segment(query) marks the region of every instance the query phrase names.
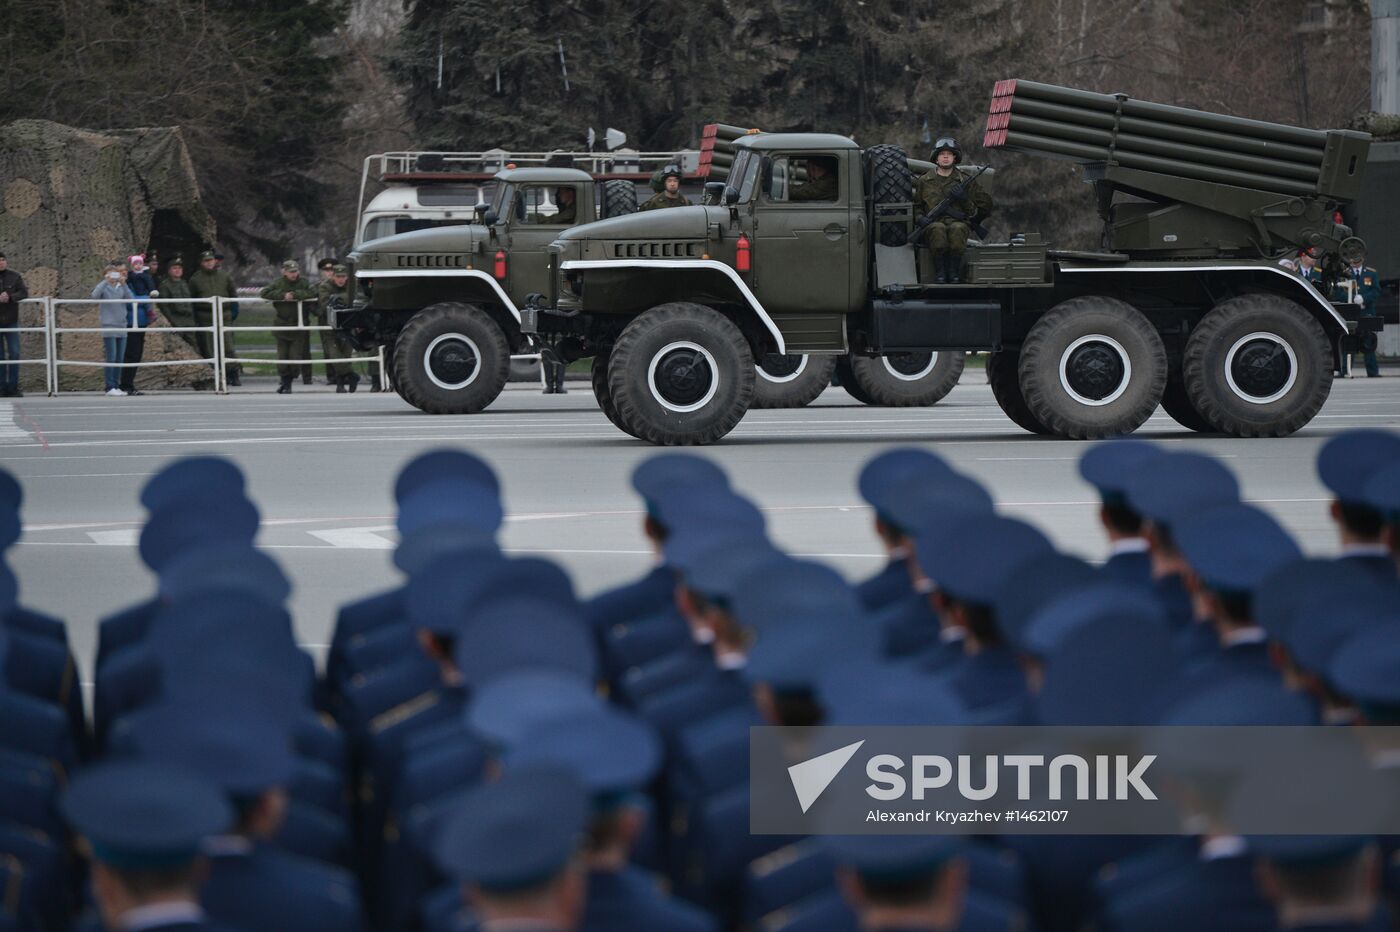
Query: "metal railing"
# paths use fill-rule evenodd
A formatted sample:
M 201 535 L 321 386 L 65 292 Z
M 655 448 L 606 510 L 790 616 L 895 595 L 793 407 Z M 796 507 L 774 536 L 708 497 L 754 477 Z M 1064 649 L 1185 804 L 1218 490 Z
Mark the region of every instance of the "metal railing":
M 55 374 L 53 369 L 52 312 L 48 298 L 29 298 L 16 303 L 16 326 L 0 328 L 0 337 L 13 333 L 19 335 L 19 358 L 11 360 L 7 357 L 0 365 L 7 366 L 44 365 L 47 394 L 53 394 L 55 387 Z M 24 333 L 39 333 L 44 335 L 43 341 L 44 357 L 36 359 L 23 358 L 23 337 Z M 41 326 L 24 326 L 24 313 L 27 307 L 32 308 L 38 306 L 43 322 Z M 21 373 L 17 373 L 15 380 L 17 385 Z
M 49 373 L 48 377 L 49 395 L 56 395 L 61 391 L 59 368 L 63 366 L 82 368 L 152 368 L 210 364 L 215 370 L 214 382 L 216 389 L 221 387 L 222 368 L 219 364 L 223 354 L 219 298 L 141 298 L 136 299 L 42 298 L 47 306 L 46 315 Z M 84 334 L 96 334 L 106 337 L 119 333 L 128 336 L 133 333 L 150 334 L 204 333 L 210 335 L 212 356 L 189 359 L 167 359 L 127 363 L 60 358 L 60 337 L 66 334 Z M 128 327 L 63 327 L 57 323 L 62 308 L 73 305 L 100 306 L 106 304 L 128 307 L 144 305 L 175 304 L 191 307 L 208 305 L 212 319 L 208 326 L 135 326 L 131 311 L 127 311 Z
M 363 356 L 311 358 L 301 359 L 270 359 L 259 356 L 226 356 L 222 374 L 226 378 L 226 367 L 233 365 L 247 365 L 261 367 L 276 366 L 299 367 L 317 363 L 352 366 L 356 363 L 366 363 L 378 366 L 381 379 L 386 375 L 382 346 L 376 358 Z M 274 323 L 270 325 L 254 324 L 235 325 L 222 322 L 222 313 L 217 316 L 221 333 L 221 342 L 226 334 L 251 333 L 280 333 L 290 332 L 307 334 L 309 357 L 311 348 L 309 342 L 311 333 L 335 332 L 335 328 L 327 324 L 307 323 L 305 305 L 309 304 L 314 308 L 320 302 L 308 300 L 297 300 L 297 323 L 293 325 L 282 325 Z M 240 297 L 236 299 L 219 299 L 220 304 L 237 302 L 240 306 L 251 304 L 275 306 L 292 302 L 254 297 Z M 228 390 L 225 384 L 220 390 Z

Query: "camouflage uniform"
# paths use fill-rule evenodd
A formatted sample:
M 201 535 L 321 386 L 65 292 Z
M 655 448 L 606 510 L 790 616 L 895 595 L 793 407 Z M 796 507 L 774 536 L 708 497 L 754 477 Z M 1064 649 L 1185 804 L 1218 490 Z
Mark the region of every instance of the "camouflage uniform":
M 577 201 L 566 205 L 560 204 L 555 216 L 549 221 L 556 224 L 572 224 L 576 222 L 577 216 Z
M 639 211 L 677 207 L 691 206 L 690 200 L 683 194 L 678 194 L 675 198 L 671 198 L 664 192 L 657 194 L 639 206 Z
M 261 290 L 260 296 L 265 300 L 273 301 L 276 327 L 298 325 L 297 301 L 315 302 L 318 296 L 313 287 L 304 279 L 290 280 L 284 276 Z M 308 359 L 310 355 L 309 334 L 304 331 L 277 331 L 273 333 L 277 344 L 277 356 L 278 360 Z M 278 365 L 278 375 L 284 384 L 290 383 L 298 374 L 301 366 L 297 364 Z M 311 305 L 303 312 L 308 316 L 314 313 L 315 304 Z M 278 300 L 289 293 L 295 297 L 292 301 Z
M 839 194 L 839 186 L 836 176 L 829 171 L 821 178 L 811 178 L 804 184 L 792 187 L 790 193 L 789 200 L 794 202 L 817 201 L 837 201 Z
M 237 294 L 229 273 L 222 269 L 207 270 L 201 267 L 188 277 L 191 298 L 204 299 L 216 297 L 236 298 Z M 197 303 L 192 307 L 195 326 L 207 327 L 212 325 L 212 309 L 209 304 Z M 213 357 L 212 336 L 208 332 L 195 334 L 201 357 Z M 225 333 L 223 342 L 225 358 L 231 360 L 236 358 L 235 334 Z M 228 364 L 225 369 L 230 382 L 235 382 L 239 369 L 236 364 Z
M 338 288 L 332 279 L 326 279 L 318 284 L 318 304 L 315 312 L 318 324 L 324 326 L 330 323 L 329 303 L 334 298 L 339 298 L 341 302 L 348 304 L 350 299 L 350 287 L 348 279 L 344 286 Z M 319 332 L 324 359 L 349 358 L 354 355 L 353 350 L 344 336 L 336 330 L 324 330 Z M 337 383 L 344 379 L 358 380 L 350 363 L 331 363 L 327 362 L 326 367 L 327 374 L 331 381 Z
M 926 232 L 926 242 L 935 257 L 946 255 L 961 257 L 965 251 L 970 227 L 969 222 L 945 218 L 929 225 Z M 948 197 L 953 187 L 970 177 L 955 167 L 949 175 L 943 176 L 934 169 L 920 177 L 915 185 L 915 200 L 923 214 L 932 211 Z M 992 198 L 973 180 L 967 187 L 964 200 L 953 205 L 967 215 L 968 220 L 988 214 L 993 206 Z
M 155 305 L 174 327 L 188 327 L 197 325 L 189 303 L 180 302 Z M 158 290 L 163 298 L 174 299 L 189 299 L 192 295 L 188 280 L 184 278 L 176 279 L 167 277 L 160 282 Z M 198 352 L 200 347 L 197 337 L 202 335 L 189 332 L 182 332 L 177 335 Z

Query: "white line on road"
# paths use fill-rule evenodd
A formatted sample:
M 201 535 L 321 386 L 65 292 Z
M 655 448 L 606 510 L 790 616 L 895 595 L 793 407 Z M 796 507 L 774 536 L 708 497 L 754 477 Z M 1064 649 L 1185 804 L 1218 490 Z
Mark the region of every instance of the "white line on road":
M 346 549 L 391 550 L 396 547 L 396 543 L 382 536 L 378 532 L 394 530 L 392 526 L 376 526 L 313 531 L 307 532 L 312 536 L 324 541 L 334 547 Z

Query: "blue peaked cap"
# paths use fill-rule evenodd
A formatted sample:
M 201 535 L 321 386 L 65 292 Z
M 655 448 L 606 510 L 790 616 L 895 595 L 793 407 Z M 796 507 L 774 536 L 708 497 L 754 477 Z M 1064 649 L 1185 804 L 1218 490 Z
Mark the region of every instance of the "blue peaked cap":
M 422 529 L 435 526 L 465 525 L 479 531 L 494 533 L 504 521 L 504 513 L 498 492 L 479 483 L 457 479 L 443 479 L 418 485 L 400 501 L 396 524 L 401 537 L 407 537 Z
M 636 716 L 606 703 L 578 708 L 559 717 L 539 722 L 527 732 L 505 761 L 507 769 L 532 765 L 557 765 L 571 770 L 596 801 L 643 789 L 659 771 L 662 760 L 662 744 L 654 729 Z
M 1096 489 L 1105 500 L 1122 501 L 1126 489 L 1134 473 L 1147 463 L 1166 452 L 1163 448 L 1155 443 L 1127 438 L 1120 438 L 1099 443 L 1092 446 L 1081 456 L 1078 466 L 1081 477 Z
M 1317 459 L 1317 472 L 1322 483 L 1337 499 L 1347 503 L 1367 504 L 1364 491 L 1369 479 L 1382 468 L 1394 464 L 1400 464 L 1400 434 L 1376 429 L 1358 429 L 1346 431 L 1329 439 L 1319 451 Z
M 1392 463 L 1375 471 L 1368 480 L 1361 494 L 1361 501 L 1373 509 L 1382 513 L 1390 523 L 1400 523 L 1400 463 Z
M 197 593 L 221 590 L 247 591 L 258 594 L 267 602 L 278 605 L 284 604 L 292 592 L 291 582 L 274 558 L 241 542 L 232 541 L 217 543 L 173 556 L 160 572 L 160 591 L 165 598 L 172 601 Z
M 1159 524 L 1171 525 L 1192 513 L 1217 505 L 1238 503 L 1240 496 L 1238 481 L 1230 470 L 1217 459 L 1200 453 L 1184 451 L 1167 452 L 1141 463 L 1128 481 L 1124 490 L 1128 506 L 1141 515 Z
M 508 750 L 516 746 L 540 723 L 563 717 L 580 709 L 597 707 L 603 703 L 589 679 L 570 671 L 542 668 L 523 668 L 488 681 L 473 695 L 465 710 L 465 722 L 470 730 L 495 745 Z
M 175 557 L 197 548 L 215 543 L 238 543 L 251 546 L 258 530 L 260 517 L 257 508 L 245 498 L 237 497 L 203 505 L 196 509 L 186 509 L 177 506 L 154 512 L 140 533 L 138 548 L 143 562 L 158 574 Z
M 988 514 L 970 516 L 954 522 L 920 530 L 915 538 L 918 564 L 940 590 L 952 597 L 973 603 L 993 606 L 1003 586 L 1010 582 L 1013 568 L 1031 557 L 1052 552 L 1053 546 L 1043 533 L 1024 521 L 999 515 Z
M 499 499 L 501 490 L 499 480 L 494 470 L 482 459 L 466 451 L 446 448 L 427 452 L 408 462 L 396 478 L 394 489 L 395 500 L 401 507 L 406 499 L 420 488 L 441 481 L 458 482 L 480 486 Z
M 709 487 L 729 489 L 729 479 L 723 469 L 711 459 L 690 453 L 660 453 L 647 458 L 635 468 L 631 476 L 631 485 L 638 495 L 649 503 L 680 490 L 694 491 Z
M 139 501 L 151 514 L 171 508 L 202 508 L 209 504 L 245 497 L 246 482 L 242 471 L 230 460 L 222 457 L 198 456 L 178 459 L 153 475 L 142 488 Z
M 1252 593 L 1272 574 L 1281 568 L 1302 558 L 1302 552 L 1290 536 L 1275 519 L 1257 507 L 1236 503 L 1213 507 L 1194 513 L 1171 526 L 1174 544 L 1207 587 L 1221 592 Z
M 879 512 L 883 511 L 882 505 L 887 504 L 887 491 L 910 477 L 925 478 L 951 472 L 951 468 L 943 458 L 928 450 L 916 447 L 899 447 L 879 454 L 869 460 L 862 469 L 857 480 L 858 491 L 862 498 Z

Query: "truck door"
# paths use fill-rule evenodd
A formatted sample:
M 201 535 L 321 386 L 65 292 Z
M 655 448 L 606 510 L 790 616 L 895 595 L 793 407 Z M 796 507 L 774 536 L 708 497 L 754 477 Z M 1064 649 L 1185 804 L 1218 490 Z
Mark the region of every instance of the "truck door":
M 511 207 L 509 249 L 506 289 L 512 300 L 518 304 L 531 292 L 548 292 L 548 246 L 561 232 L 574 224 L 579 213 L 574 210 L 574 217 L 561 222 L 559 214 L 568 195 L 559 193 L 566 190 L 572 194 L 575 205 L 581 205 L 581 193 L 575 184 L 556 185 L 522 185 L 517 190 Z
M 774 154 L 765 160 L 755 215 L 755 241 L 752 247 L 753 279 L 757 296 L 767 310 L 782 312 L 843 312 L 848 311 L 852 238 L 849 183 L 841 171 L 842 159 L 834 153 L 800 153 Z

